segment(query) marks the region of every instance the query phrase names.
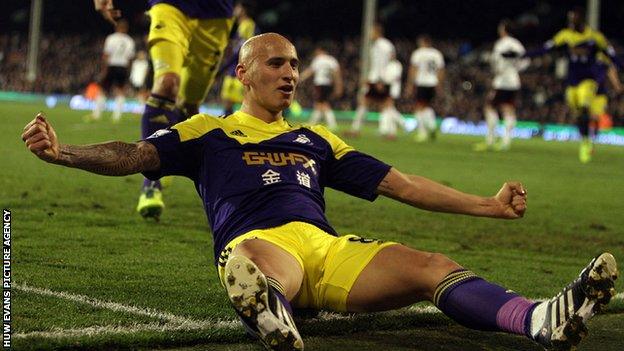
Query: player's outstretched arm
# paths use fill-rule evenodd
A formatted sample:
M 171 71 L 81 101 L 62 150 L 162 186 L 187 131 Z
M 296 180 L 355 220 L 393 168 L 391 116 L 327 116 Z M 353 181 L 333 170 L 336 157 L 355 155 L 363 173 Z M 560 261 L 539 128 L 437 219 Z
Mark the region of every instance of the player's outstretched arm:
M 514 219 L 522 217 L 526 209 L 526 192 L 521 184 L 517 182 L 506 182 L 496 195 L 491 197 L 483 197 L 464 193 L 420 176 L 403 174 L 393 167 L 380 184 L 376 192 L 380 194 L 422 209 L 433 211 L 509 219 Z
M 156 148 L 151 144 L 146 142 L 132 143 L 117 141 L 88 145 L 73 145 L 59 144 L 55 131 L 45 117 L 40 113 L 29 123 L 24 128 L 22 139 L 29 150 L 44 161 L 69 167 L 82 169 L 97 174 L 116 176 L 121 176 L 148 171 L 157 171 L 160 167 L 160 160 Z
M 94 0 L 94 7 L 96 11 L 100 12 L 104 19 L 106 20 L 114 26 L 116 26 L 116 19 L 121 18 L 121 11 L 114 8 L 113 0 Z

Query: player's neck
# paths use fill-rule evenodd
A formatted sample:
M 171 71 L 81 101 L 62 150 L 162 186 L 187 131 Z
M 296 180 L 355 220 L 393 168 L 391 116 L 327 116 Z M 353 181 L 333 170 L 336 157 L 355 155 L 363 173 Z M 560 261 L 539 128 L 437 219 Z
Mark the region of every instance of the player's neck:
M 273 112 L 266 109 L 256 104 L 251 104 L 244 101 L 241 106 L 240 111 L 250 115 L 259 119 L 266 123 L 270 123 L 274 122 L 278 120 L 282 117 L 282 111 L 277 112 Z

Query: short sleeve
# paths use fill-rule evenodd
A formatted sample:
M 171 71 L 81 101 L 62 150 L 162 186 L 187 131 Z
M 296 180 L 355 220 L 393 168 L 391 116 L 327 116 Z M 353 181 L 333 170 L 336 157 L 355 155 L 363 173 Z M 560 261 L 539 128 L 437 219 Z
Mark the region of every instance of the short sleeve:
M 568 31 L 564 29 L 564 30 L 559 31 L 551 40 L 552 44 L 554 47 L 559 47 L 567 43 L 567 41 L 569 37 Z
M 411 56 L 410 60 L 410 64 L 413 66 L 417 66 L 418 64 L 418 52 L 416 51 L 414 51 Z
M 445 67 L 445 64 L 444 57 L 441 52 L 438 52 L 438 66 L 440 69 Z
M 391 166 L 369 155 L 354 150 L 347 153 L 339 159 L 335 159 L 330 165 L 327 180 L 327 186 L 354 196 L 371 201 L 374 201 L 377 197 L 376 190 L 381 182 L 391 169 Z
M 322 126 L 311 126 L 311 129 L 325 139 L 331 147 L 331 153 L 325 170 L 326 174 L 326 180 L 325 185 L 329 187 L 363 199 L 371 201 L 375 200 L 377 196 L 376 191 L 380 183 L 390 170 L 391 166 L 369 155 L 357 151 L 352 147 L 348 145 L 340 138 Z
M 143 175 L 150 180 L 155 180 L 167 175 L 176 175 L 185 176 L 194 180 L 196 179 L 201 164 L 203 147 L 202 138 L 192 139 L 182 142 L 177 129 L 163 129 L 156 132 L 144 140 L 155 146 L 158 152 L 160 163 L 160 169 L 152 172 L 143 172 Z

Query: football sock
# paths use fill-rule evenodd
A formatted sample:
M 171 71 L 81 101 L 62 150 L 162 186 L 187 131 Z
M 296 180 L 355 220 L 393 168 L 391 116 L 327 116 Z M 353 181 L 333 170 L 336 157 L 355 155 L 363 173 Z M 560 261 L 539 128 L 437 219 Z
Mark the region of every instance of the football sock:
M 382 135 L 387 135 L 392 136 L 396 135 L 397 130 L 396 129 L 393 112 L 393 107 L 386 107 L 381 111 L 380 116 L 380 124 L 379 128 Z
M 337 129 L 337 124 L 335 115 L 333 111 L 333 110 L 330 109 L 325 112 L 325 118 L 327 123 L 327 127 L 331 130 L 333 130 Z
M 514 128 L 516 124 L 516 115 L 514 114 L 504 115 L 505 128 L 505 132 L 502 139 L 503 145 L 508 146 L 511 144 L 512 133 Z
M 505 331 L 511 333 L 523 335 L 529 335 L 532 309 L 537 304 L 507 289 L 491 283 L 477 276 L 472 272 L 465 269 L 461 269 L 451 273 L 445 277 L 436 289 L 433 300 L 434 304 L 448 316 L 464 326 L 474 329 L 493 331 Z
M 93 118 L 98 120 L 101 116 L 101 114 L 105 107 L 106 103 L 106 96 L 102 94 L 99 94 L 96 98 L 93 113 Z
M 425 125 L 427 129 L 428 132 L 433 132 L 436 128 L 436 118 L 434 110 L 429 106 L 424 109 L 425 123 Z
M 273 290 L 273 292 L 275 295 L 280 301 L 291 315 L 293 314 L 292 308 L 289 301 L 286 299 L 285 294 L 285 290 L 281 284 L 280 282 L 273 278 L 267 276 L 267 281 L 269 285 Z
M 360 129 L 367 112 L 367 108 L 364 106 L 358 106 L 356 110 L 356 114 L 351 127 L 353 131 L 359 131 Z
M 486 144 L 489 145 L 493 145 L 496 134 L 496 129 L 499 119 L 498 113 L 494 109 L 490 108 L 485 108 L 485 117 L 487 125 Z
M 115 108 L 112 115 L 112 119 L 115 121 L 119 121 L 123 112 L 123 109 L 125 101 L 125 97 L 123 95 L 119 95 L 115 97 Z
M 585 108 L 579 117 L 578 116 L 577 125 L 580 133 L 583 138 L 584 136 L 584 138 L 589 136 L 589 131 L 590 117 L 588 112 Z
M 396 108 L 395 106 L 392 106 L 391 109 L 392 120 L 397 124 L 403 129 L 405 129 L 405 122 L 401 114 Z
M 419 110 L 421 111 L 417 111 L 414 115 L 417 120 L 418 123 L 417 128 L 417 133 L 420 138 L 425 139 L 427 138 L 427 129 L 425 111 L 423 110 Z
M 146 138 L 148 137 L 158 130 L 166 128 L 178 122 L 180 118 L 178 113 L 175 109 L 175 101 L 153 94 L 147 100 L 141 122 L 142 130 L 142 138 Z
M 175 101 L 153 94 L 151 94 L 146 103 L 144 112 L 142 116 L 141 124 L 142 132 L 142 138 L 146 138 L 148 137 L 158 130 L 166 128 L 178 122 L 180 118 L 180 113 L 175 108 Z M 143 189 L 151 187 L 161 189 L 160 181 L 152 181 L 144 178 Z

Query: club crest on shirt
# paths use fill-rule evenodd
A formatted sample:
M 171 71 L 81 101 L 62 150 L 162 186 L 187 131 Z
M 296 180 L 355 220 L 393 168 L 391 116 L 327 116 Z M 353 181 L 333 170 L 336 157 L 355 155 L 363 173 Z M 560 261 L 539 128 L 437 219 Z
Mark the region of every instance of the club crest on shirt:
M 167 134 L 171 133 L 171 130 L 167 129 L 162 129 L 158 130 L 148 137 L 147 139 L 151 139 L 160 137 Z
M 311 142 L 311 140 L 304 134 L 299 134 L 295 140 L 292 141 L 295 142 L 303 144 L 310 144 Z

